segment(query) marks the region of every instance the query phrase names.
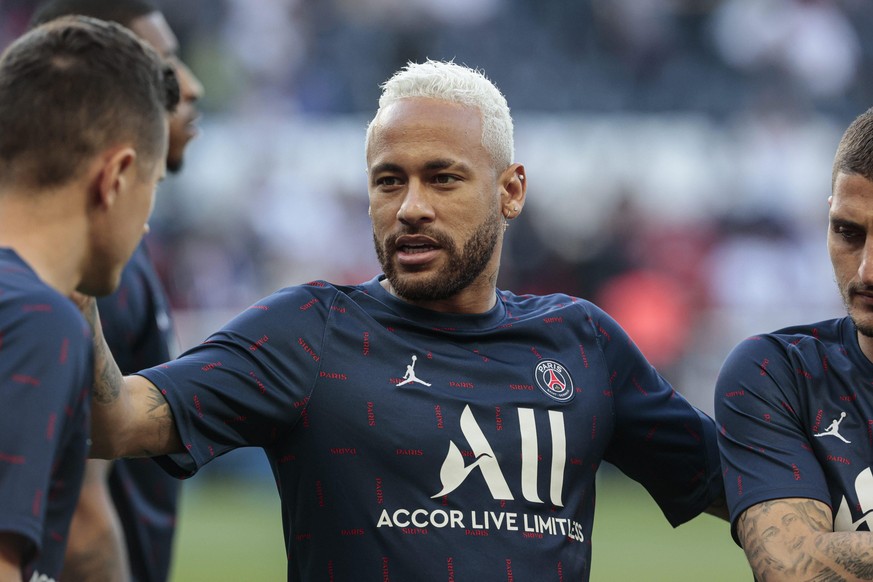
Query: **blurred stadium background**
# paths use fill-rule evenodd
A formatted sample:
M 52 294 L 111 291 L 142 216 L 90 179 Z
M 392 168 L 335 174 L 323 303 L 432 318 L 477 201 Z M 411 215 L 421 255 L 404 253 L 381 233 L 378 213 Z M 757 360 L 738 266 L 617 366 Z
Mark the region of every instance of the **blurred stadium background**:
M 873 3 L 863 0 L 157 0 L 181 41 L 182 55 L 206 86 L 200 137 L 190 148 L 185 170 L 162 185 L 150 239 L 176 310 L 181 348 L 192 345 L 248 304 L 280 287 L 319 278 L 345 284 L 368 279 L 379 270 L 371 249 L 363 150 L 364 129 L 376 106 L 380 83 L 409 60 L 448 59 L 483 69 L 507 96 L 517 124 L 516 159 L 526 165 L 530 189 L 525 211 L 509 230 L 499 285 L 520 292 L 564 291 L 595 301 L 619 320 L 675 387 L 708 413 L 715 374 L 730 348 L 743 337 L 789 324 L 842 314 L 824 244 L 832 156 L 842 131 L 855 116 L 873 105 L 873 35 Z M 188 484 L 180 535 L 175 580 L 282 579 L 284 569 L 277 500 L 261 453 L 238 451 L 219 460 Z M 594 580 L 735 580 L 751 578 L 725 524 L 706 516 L 671 533 L 641 489 L 607 468 L 602 476 L 594 543 Z M 0 0 L 0 49 L 24 30 L 37 0 Z

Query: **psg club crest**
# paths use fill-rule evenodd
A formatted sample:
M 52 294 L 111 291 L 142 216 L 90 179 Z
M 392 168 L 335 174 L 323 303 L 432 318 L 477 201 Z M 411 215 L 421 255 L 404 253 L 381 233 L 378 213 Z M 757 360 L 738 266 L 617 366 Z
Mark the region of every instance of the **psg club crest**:
M 563 365 L 553 360 L 543 360 L 537 366 L 535 370 L 535 376 L 538 387 L 547 395 L 551 398 L 559 402 L 568 402 L 574 397 L 575 391 L 572 379 L 569 373 Z

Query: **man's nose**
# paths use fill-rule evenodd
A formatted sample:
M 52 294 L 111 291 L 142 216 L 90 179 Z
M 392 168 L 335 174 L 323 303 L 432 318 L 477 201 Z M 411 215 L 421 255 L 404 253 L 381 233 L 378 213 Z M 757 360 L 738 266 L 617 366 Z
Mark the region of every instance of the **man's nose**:
M 400 222 L 410 225 L 414 225 L 433 221 L 435 217 L 434 209 L 429 197 L 425 185 L 416 180 L 410 180 L 404 199 L 397 213 L 397 217 Z

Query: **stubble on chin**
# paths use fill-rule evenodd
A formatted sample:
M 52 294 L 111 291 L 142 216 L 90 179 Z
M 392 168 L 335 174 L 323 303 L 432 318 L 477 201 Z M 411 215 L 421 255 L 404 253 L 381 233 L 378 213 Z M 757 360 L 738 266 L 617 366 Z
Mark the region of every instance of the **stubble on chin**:
M 849 317 L 855 326 L 857 331 L 862 335 L 869 338 L 873 338 L 873 321 L 862 321 L 860 315 L 859 317 L 852 305 L 852 298 L 854 290 L 850 288 L 840 288 L 840 292 L 843 303 Z M 873 314 L 869 315 L 868 319 L 873 319 Z
M 869 338 L 873 338 L 873 324 L 860 322 L 858 318 L 857 318 L 850 312 L 850 316 L 858 332 L 862 335 Z

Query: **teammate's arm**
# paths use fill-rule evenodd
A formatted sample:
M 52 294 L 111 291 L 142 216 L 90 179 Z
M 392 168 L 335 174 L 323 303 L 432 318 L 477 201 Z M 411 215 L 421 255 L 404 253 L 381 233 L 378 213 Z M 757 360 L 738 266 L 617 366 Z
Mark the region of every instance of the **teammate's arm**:
M 22 582 L 22 566 L 21 562 L 26 543 L 22 537 L 16 534 L 4 532 L 0 532 L 0 582 Z
M 141 376 L 122 376 L 102 333 L 95 299 L 76 294 L 75 299 L 91 327 L 94 339 L 95 381 L 92 394 L 92 444 L 90 456 L 98 458 L 147 457 L 185 452 L 169 404 L 155 385 Z
M 799 498 L 786 498 L 763 502 L 752 506 L 741 514 L 737 521 L 737 534 L 756 579 L 762 582 L 810 580 L 835 580 L 848 581 L 873 580 L 873 532 L 834 532 L 831 508 L 818 500 Z
M 111 462 L 92 458 L 87 464 L 79 502 L 70 527 L 62 577 L 61 581 L 94 582 L 114 582 L 126 580 L 130 578 L 122 528 L 110 496 L 107 485 L 108 472 L 111 468 Z

